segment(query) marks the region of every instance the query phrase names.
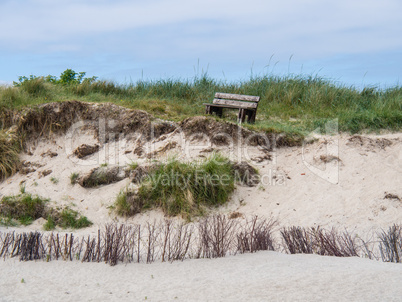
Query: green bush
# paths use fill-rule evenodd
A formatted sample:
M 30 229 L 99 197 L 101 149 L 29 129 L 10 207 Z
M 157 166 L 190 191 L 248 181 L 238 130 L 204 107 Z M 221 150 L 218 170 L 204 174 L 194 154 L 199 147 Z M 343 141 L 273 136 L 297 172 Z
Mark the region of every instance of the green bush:
M 46 97 L 48 93 L 48 91 L 45 83 L 45 79 L 42 77 L 32 77 L 28 79 L 23 81 L 20 86 L 22 90 L 29 94 L 31 96 L 37 97 L 40 96 Z

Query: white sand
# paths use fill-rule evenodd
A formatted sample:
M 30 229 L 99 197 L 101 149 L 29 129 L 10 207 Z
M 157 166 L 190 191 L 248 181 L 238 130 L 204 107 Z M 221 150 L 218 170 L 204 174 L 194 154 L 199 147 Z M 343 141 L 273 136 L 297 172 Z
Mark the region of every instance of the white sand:
M 246 160 L 256 167 L 264 183 L 255 187 L 238 187 L 227 205 L 217 210 L 222 213 L 237 211 L 248 217 L 254 215 L 276 219 L 281 227 L 289 225 L 335 227 L 352 231 L 356 230 L 361 235 L 387 227 L 395 223 L 402 223 L 402 200 L 384 198 L 387 192 L 402 197 L 402 133 L 377 136 L 364 136 L 363 145 L 352 140 L 350 135 L 340 135 L 323 137 L 313 144 L 303 147 L 282 148 L 270 153 L 273 159 L 259 163 L 251 160 L 266 155 L 260 148 L 243 146 L 215 147 L 234 160 Z M 97 143 L 91 134 L 82 134 L 79 139 L 69 140 L 61 136 L 52 141 L 41 141 L 31 148 L 32 155 L 24 154 L 22 159 L 43 165 L 34 172 L 27 175 L 16 174 L 0 184 L 0 193 L 4 195 L 18 194 L 23 181 L 27 192 L 49 198 L 54 202 L 54 206 L 68 205 L 89 218 L 95 224 L 89 231 L 96 232 L 99 226 L 109 222 L 142 223 L 150 219 L 159 219 L 164 218 L 160 211 L 151 211 L 127 220 L 114 216 L 108 207 L 113 204 L 119 192 L 131 184 L 129 179 L 97 188 L 86 189 L 77 184 L 73 186 L 70 182 L 70 176 L 74 171 L 83 174 L 105 162 L 110 166 L 117 165 L 121 166 L 131 161 L 142 163 L 151 162 L 145 156 L 139 157 L 131 153 L 125 154 L 126 149 L 132 151 L 135 147 L 135 140 L 125 140 L 105 145 L 99 152 L 82 160 L 72 155 L 73 150 L 82 143 Z M 165 154 L 161 154 L 161 160 L 173 154 L 184 160 L 199 160 L 201 156 L 210 154 L 199 152 L 208 148 L 210 144 L 206 142 L 190 142 L 183 140 L 181 136 L 176 134 L 163 140 L 147 143 L 144 147 L 146 151 L 158 150 L 170 141 L 177 141 L 179 146 Z M 334 160 L 325 164 L 319 157 L 331 155 L 334 151 L 333 145 L 337 145 L 336 155 L 340 160 Z M 42 229 L 43 221 L 39 221 L 28 228 Z M 52 173 L 45 177 L 40 177 L 39 172 L 51 169 Z M 59 154 L 52 158 L 43 154 L 50 150 Z M 386 138 L 392 145 L 383 147 L 380 142 Z M 57 185 L 51 181 L 52 176 L 58 180 Z
M 314 255 L 290 255 L 273 252 L 260 252 L 255 254 L 246 254 L 210 260 L 204 259 L 170 263 L 137 264 L 119 265 L 111 267 L 102 263 L 88 263 L 53 261 L 48 263 L 38 262 L 22 263 L 14 260 L 0 261 L 0 301 L 156 301 L 401 301 L 402 293 L 401 279 L 402 275 L 402 265 L 392 264 L 357 258 L 347 258 L 325 257 Z

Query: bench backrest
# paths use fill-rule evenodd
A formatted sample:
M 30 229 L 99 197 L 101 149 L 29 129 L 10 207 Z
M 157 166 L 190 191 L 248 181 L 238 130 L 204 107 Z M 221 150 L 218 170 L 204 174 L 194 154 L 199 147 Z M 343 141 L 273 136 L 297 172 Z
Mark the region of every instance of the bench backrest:
M 241 95 L 237 94 L 221 93 L 216 93 L 213 102 L 213 104 L 235 106 L 239 108 L 250 109 L 256 109 L 260 100 L 260 96 Z

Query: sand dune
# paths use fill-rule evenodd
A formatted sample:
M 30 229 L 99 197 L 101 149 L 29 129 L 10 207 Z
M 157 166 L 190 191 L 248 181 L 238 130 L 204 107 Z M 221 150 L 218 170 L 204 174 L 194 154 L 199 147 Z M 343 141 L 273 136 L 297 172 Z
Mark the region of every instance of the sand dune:
M 261 183 L 254 187 L 238 186 L 227 205 L 210 211 L 213 213 L 230 214 L 238 211 L 240 220 L 256 215 L 277 221 L 277 229 L 286 226 L 323 227 L 341 230 L 347 229 L 363 237 L 368 236 L 392 225 L 402 223 L 402 134 L 356 135 L 339 134 L 331 136 L 318 136 L 314 142 L 302 146 L 271 148 L 246 143 L 247 137 L 223 143 L 212 130 L 191 133 L 174 125 L 164 134 L 145 140 L 141 140 L 141 133 L 125 129 L 117 138 L 102 141 L 97 128 L 81 127 L 61 135 L 32 140 L 21 159 L 25 161 L 24 170 L 0 183 L 0 195 L 18 194 L 22 185 L 27 192 L 51 199 L 54 206 L 68 205 L 86 216 L 94 223 L 92 227 L 74 232 L 78 234 L 94 234 L 107 223 L 141 224 L 165 218 L 161 211 L 153 210 L 128 218 L 117 217 L 110 209 L 120 191 L 134 185 L 129 178 L 94 188 L 84 188 L 78 184 L 72 185 L 70 179 L 72 173 L 83 175 L 105 163 L 110 167 L 123 167 L 132 161 L 144 166 L 155 160 L 165 160 L 173 156 L 185 161 L 199 160 L 215 151 L 222 153 L 234 161 L 246 161 L 259 171 Z M 18 262 L 15 258 L 0 262 L 0 301 L 142 301 L 246 301 L 398 301 L 402 295 L 400 280 L 402 276 L 402 266 L 359 258 L 322 257 L 315 255 L 288 255 L 275 252 L 260 252 L 210 260 L 202 259 L 171 263 L 135 264 L 119 264 L 113 268 L 105 264 L 55 261 Z M 0 227 L 0 232 L 42 230 L 45 219 L 40 219 L 26 227 Z M 95 146 L 93 155 L 81 156 L 75 150 L 85 144 Z

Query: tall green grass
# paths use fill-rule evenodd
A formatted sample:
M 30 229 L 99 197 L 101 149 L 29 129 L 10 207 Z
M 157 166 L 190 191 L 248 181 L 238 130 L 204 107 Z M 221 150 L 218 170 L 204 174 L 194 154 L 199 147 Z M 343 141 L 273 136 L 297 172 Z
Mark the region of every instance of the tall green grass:
M 326 121 L 337 118 L 339 123 L 339 130 L 355 133 L 363 130 L 376 131 L 383 129 L 396 131 L 402 128 L 402 87 L 398 86 L 386 89 L 379 89 L 375 87 L 367 87 L 359 89 L 338 84 L 317 76 L 288 76 L 282 77 L 269 75 L 255 76 L 240 82 L 225 82 L 214 80 L 206 74 L 186 80 L 174 79 L 163 79 L 155 81 L 144 81 L 123 85 L 105 81 L 98 81 L 94 78 L 84 79 L 82 74 L 67 69 L 61 76 L 59 80 L 55 77 L 21 77 L 19 83 L 15 83 L 15 87 L 0 88 L 0 108 L 16 109 L 27 105 L 55 101 L 74 99 L 93 102 L 111 102 L 131 108 L 143 109 L 158 117 L 174 120 L 180 120 L 186 117 L 204 114 L 203 102 L 211 102 L 215 92 L 225 92 L 260 96 L 261 100 L 258 108 L 256 125 L 246 127 L 262 130 L 299 131 L 310 131 L 325 124 Z M 226 119 L 234 118 L 230 116 Z

